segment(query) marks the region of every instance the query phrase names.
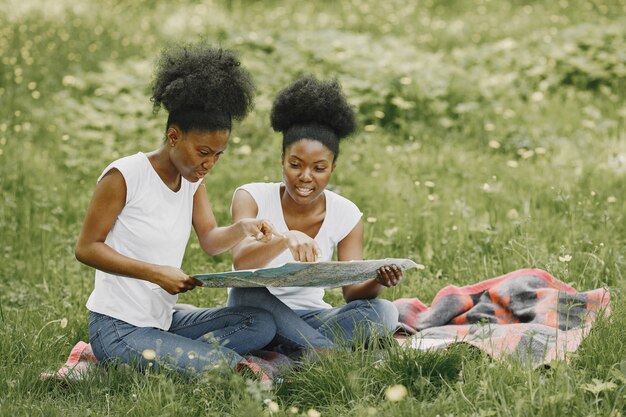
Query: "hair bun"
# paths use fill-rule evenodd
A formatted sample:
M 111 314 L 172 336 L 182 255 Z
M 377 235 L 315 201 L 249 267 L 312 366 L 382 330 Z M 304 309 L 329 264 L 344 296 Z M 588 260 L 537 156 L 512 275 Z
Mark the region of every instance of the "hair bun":
M 240 64 L 236 54 L 230 50 L 214 48 L 205 43 L 197 43 L 177 46 L 164 50 L 156 64 L 155 77 L 152 88 L 153 92 L 152 99 L 156 111 L 162 106 L 170 113 L 183 110 L 192 110 L 221 113 L 238 120 L 243 119 L 252 107 L 255 89 L 251 76 Z
M 283 133 L 293 126 L 312 124 L 319 124 L 329 127 L 336 135 L 340 139 L 352 133 L 356 127 L 355 115 L 342 92 L 340 84 L 336 80 L 328 81 L 321 81 L 312 76 L 307 76 L 297 80 L 287 87 L 280 91 L 273 103 L 271 114 L 271 126 L 275 131 Z

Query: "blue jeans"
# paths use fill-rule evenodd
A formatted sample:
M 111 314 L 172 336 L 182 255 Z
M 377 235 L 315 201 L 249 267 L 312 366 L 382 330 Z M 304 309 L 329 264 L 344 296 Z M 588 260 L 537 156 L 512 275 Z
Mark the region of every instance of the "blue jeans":
M 361 299 L 352 301 L 342 306 L 333 308 L 312 310 L 296 310 L 295 313 L 310 326 L 336 343 L 346 344 L 351 347 L 354 343 L 365 343 L 373 338 L 390 336 L 396 328 L 398 323 L 398 310 L 390 301 L 383 299 Z
M 284 344 L 291 348 L 297 348 L 306 347 L 314 349 L 331 349 L 333 345 L 332 341 L 302 320 L 296 313 L 271 293 L 265 288 L 232 288 L 229 293 L 227 304 L 228 307 L 239 307 L 243 306 L 260 308 L 270 313 L 276 324 L 276 335 L 273 345 Z
M 225 366 L 233 369 L 243 359 L 241 355 L 265 346 L 275 337 L 276 328 L 272 316 L 261 309 L 245 307 L 229 308 L 214 308 L 174 311 L 172 323 L 167 331 L 151 327 L 138 327 L 108 316 L 91 312 L 89 326 L 90 341 L 94 354 L 99 361 L 106 364 L 111 362 L 131 364 L 141 369 L 162 367 L 175 370 L 182 373 L 200 372 Z
M 398 312 L 396 308 L 390 301 L 382 299 L 356 300 L 340 307 L 315 310 L 292 310 L 265 288 L 232 288 L 228 300 L 228 306 L 253 306 L 269 311 L 272 315 L 277 327 L 277 334 L 276 341 L 289 342 L 301 347 L 324 348 L 332 348 L 335 342 L 344 347 L 351 347 L 355 341 L 366 341 L 373 337 L 389 336 L 396 328 L 398 321 Z

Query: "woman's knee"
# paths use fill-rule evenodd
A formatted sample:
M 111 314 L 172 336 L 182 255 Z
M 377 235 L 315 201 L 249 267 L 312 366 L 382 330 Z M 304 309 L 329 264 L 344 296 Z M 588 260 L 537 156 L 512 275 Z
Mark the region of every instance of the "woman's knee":
M 385 299 L 370 299 L 368 300 L 359 300 L 361 304 L 359 309 L 367 311 L 367 316 L 370 321 L 380 324 L 385 332 L 389 332 L 394 331 L 398 323 L 398 318 L 399 314 L 397 309 L 393 303 Z
M 260 308 L 254 307 L 243 307 L 243 309 L 250 318 L 249 328 L 255 333 L 255 336 L 259 343 L 259 348 L 268 344 L 272 341 L 276 334 L 277 329 L 275 321 L 271 313 Z

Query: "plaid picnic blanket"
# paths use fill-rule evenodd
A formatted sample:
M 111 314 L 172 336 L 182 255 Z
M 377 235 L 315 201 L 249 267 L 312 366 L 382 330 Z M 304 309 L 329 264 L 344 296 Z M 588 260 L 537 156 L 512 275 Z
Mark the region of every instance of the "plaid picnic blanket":
M 465 343 L 475 346 L 495 358 L 515 357 L 535 367 L 548 363 L 553 360 L 567 360 L 567 353 L 575 351 L 589 332 L 594 321 L 601 313 L 610 314 L 610 296 L 608 290 L 601 288 L 579 293 L 572 287 L 558 280 L 545 271 L 537 269 L 521 269 L 505 275 L 462 287 L 448 286 L 439 291 L 429 307 L 417 298 L 404 298 L 393 301 L 399 311 L 399 330 L 395 337 L 403 340 L 408 348 L 423 349 L 443 348 L 455 343 Z M 74 346 L 65 365 L 55 372 L 41 373 L 42 379 L 54 378 L 80 380 L 97 362 L 89 344 L 81 341 Z M 293 359 L 279 352 L 257 351 L 246 357 L 245 365 L 257 373 L 261 371 L 270 377 L 274 376 L 282 369 L 293 366 Z
M 466 343 L 477 347 L 494 357 L 513 356 L 535 367 L 557 360 L 567 359 L 567 353 L 575 351 L 588 333 L 597 316 L 602 313 L 610 314 L 608 290 L 601 288 L 581 293 L 555 278 L 545 271 L 537 269 L 521 269 L 505 275 L 462 287 L 447 286 L 436 295 L 429 307 L 416 298 L 404 298 L 393 301 L 400 313 L 399 319 L 405 329 L 413 335 L 407 339 L 407 345 L 416 349 L 428 349 L 448 346 L 453 343 Z

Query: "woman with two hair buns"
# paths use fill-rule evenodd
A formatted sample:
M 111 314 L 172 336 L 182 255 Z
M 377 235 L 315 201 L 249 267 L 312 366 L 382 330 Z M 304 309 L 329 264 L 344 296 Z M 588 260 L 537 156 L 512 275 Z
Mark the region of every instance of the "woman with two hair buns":
M 175 47 L 164 51 L 157 64 L 152 99 L 156 111 L 162 106 L 169 112 L 164 140 L 158 149 L 145 153 L 141 152 L 113 161 L 100 175 L 79 236 L 75 251 L 78 260 L 96 269 L 94 289 L 86 303 L 90 313 L 89 331 L 92 348 L 97 359 L 104 363 L 117 362 L 132 364 L 140 368 L 164 366 L 182 372 L 212 369 L 222 362 L 234 369 L 247 364 L 240 355 L 263 347 L 275 337 L 276 328 L 273 319 L 266 311 L 251 307 L 214 308 L 173 311 L 178 294 L 203 284 L 180 269 L 192 225 L 197 235 L 201 248 L 210 256 L 229 250 L 245 238 L 264 244 L 272 238 L 273 229 L 267 221 L 260 219 L 242 219 L 227 227 L 218 227 L 208 200 L 204 179 L 226 149 L 232 126 L 232 119 L 240 120 L 247 114 L 253 104 L 254 86 L 250 76 L 232 51 L 212 48 L 202 43 Z
M 244 239 L 233 248 L 234 269 L 246 269 L 277 266 L 289 261 L 331 261 L 335 250 L 339 261 L 363 260 L 363 231 L 362 213 L 353 202 L 326 188 L 338 161 L 340 140 L 352 133 L 356 128 L 355 116 L 336 81 L 325 82 L 310 76 L 297 80 L 279 93 L 274 102 L 271 113 L 272 128 L 283 135 L 281 162 L 283 177 L 282 183 L 254 183 L 243 185 L 235 191 L 232 204 L 232 219 L 234 223 L 247 219 L 268 218 L 280 235 L 264 245 L 250 238 Z M 364 342 L 372 337 L 389 335 L 397 326 L 398 312 L 391 302 L 376 298 L 383 288 L 397 285 L 403 278 L 401 270 L 394 265 L 379 268 L 377 278 L 362 283 L 344 286 L 342 290 L 346 304 L 335 308 L 323 301 L 324 289 L 296 287 L 284 288 L 232 288 L 229 293 L 229 306 L 258 306 L 271 312 L 281 335 L 289 335 L 289 342 L 320 349 L 332 347 L 337 342 L 343 346 L 351 346 L 354 340 L 359 338 Z

